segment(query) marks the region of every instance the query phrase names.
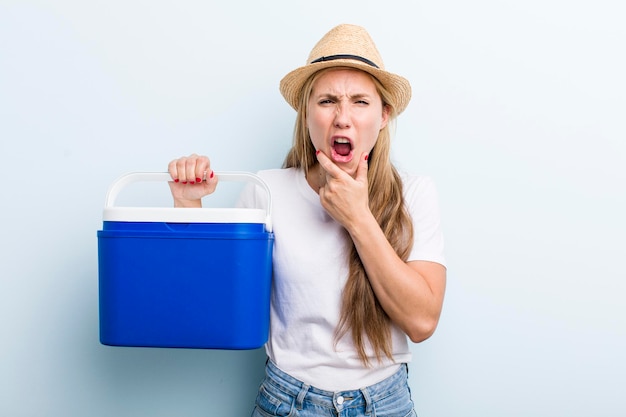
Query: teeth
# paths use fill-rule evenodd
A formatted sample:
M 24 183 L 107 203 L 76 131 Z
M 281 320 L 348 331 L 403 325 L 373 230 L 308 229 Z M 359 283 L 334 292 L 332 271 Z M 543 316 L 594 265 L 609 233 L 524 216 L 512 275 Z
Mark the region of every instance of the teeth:
M 334 140 L 336 141 L 334 142 L 341 143 L 349 143 L 349 140 L 345 138 L 338 138 Z

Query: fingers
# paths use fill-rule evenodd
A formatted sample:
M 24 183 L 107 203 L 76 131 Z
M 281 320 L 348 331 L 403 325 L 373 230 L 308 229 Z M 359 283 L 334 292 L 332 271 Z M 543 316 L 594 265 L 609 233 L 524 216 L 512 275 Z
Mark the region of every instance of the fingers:
M 326 155 L 322 152 L 318 150 L 316 153 L 317 159 L 320 165 L 330 178 L 337 179 L 347 174 Z M 369 154 L 365 152 L 362 152 L 354 179 L 360 181 L 367 181 L 368 163 Z
M 358 181 L 362 181 L 367 182 L 367 178 L 369 165 L 368 164 L 369 154 L 368 154 L 364 152 L 361 156 L 357 170 L 355 179 Z
M 173 180 L 184 184 L 189 183 L 193 184 L 204 180 L 208 181 L 214 178 L 214 174 L 210 167 L 210 161 L 208 157 L 194 154 L 187 157 L 181 157 L 170 162 L 168 166 L 168 170 Z
M 322 152 L 318 152 L 317 157 L 321 170 L 323 181 L 319 188 L 319 195 L 321 204 L 330 216 L 349 230 L 353 220 L 365 213 L 369 210 L 368 177 L 368 154 L 364 152 L 361 154 L 356 167 L 352 168 L 353 174 L 343 170 L 340 166 L 335 164 L 331 159 Z
M 318 162 L 323 170 L 328 175 L 333 178 L 338 178 L 342 175 L 345 175 L 343 170 L 342 170 L 327 156 L 322 152 L 318 150 L 316 154 Z

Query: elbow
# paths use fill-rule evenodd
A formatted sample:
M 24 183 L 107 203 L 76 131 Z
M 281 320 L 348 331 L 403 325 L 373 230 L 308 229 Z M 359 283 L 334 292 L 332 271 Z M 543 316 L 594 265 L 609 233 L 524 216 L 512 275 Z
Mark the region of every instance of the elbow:
M 434 333 L 437 327 L 438 323 L 438 318 L 433 318 L 429 319 L 423 319 L 418 321 L 414 321 L 405 331 L 410 340 L 414 343 L 419 343 L 424 341 L 431 337 Z

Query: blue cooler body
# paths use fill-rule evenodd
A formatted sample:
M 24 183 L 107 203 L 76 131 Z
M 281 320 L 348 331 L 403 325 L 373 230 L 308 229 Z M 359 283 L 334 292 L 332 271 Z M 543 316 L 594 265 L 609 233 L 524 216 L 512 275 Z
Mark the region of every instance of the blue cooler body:
M 267 341 L 269 330 L 269 311 L 272 265 L 273 235 L 269 221 L 271 202 L 268 198 L 268 210 L 240 209 L 123 208 L 113 206 L 115 186 L 107 198 L 102 229 L 98 231 L 100 342 L 106 345 L 119 346 L 220 349 L 252 349 L 260 347 Z M 121 183 L 142 179 L 169 179 L 166 173 L 136 173 Z M 258 177 L 246 173 L 218 174 L 220 180 L 252 179 L 260 185 Z

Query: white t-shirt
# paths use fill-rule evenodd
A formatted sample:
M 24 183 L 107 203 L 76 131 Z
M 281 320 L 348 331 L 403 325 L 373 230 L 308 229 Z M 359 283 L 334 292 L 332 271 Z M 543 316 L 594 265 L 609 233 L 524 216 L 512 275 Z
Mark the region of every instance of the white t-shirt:
M 330 391 L 352 390 L 375 384 L 396 372 L 400 364 L 412 360 L 406 334 L 396 326 L 392 326 L 392 349 L 395 362 L 385 358 L 379 363 L 372 349 L 367 349 L 371 358 L 371 367 L 364 367 L 356 352 L 349 333 L 337 342 L 334 334 L 340 317 L 341 294 L 348 275 L 347 255 L 343 228 L 327 214 L 320 202 L 318 194 L 309 186 L 302 170 L 292 168 L 261 171 L 258 175 L 267 182 L 271 191 L 273 229 L 275 236 L 273 255 L 273 276 L 270 321 L 270 336 L 266 349 L 269 358 L 283 371 L 311 386 Z M 415 240 L 409 260 L 427 260 L 445 265 L 437 193 L 433 183 L 429 177 L 403 175 L 405 200 L 413 219 Z M 242 194 L 239 207 L 265 207 L 266 195 L 255 187 L 248 187 Z

